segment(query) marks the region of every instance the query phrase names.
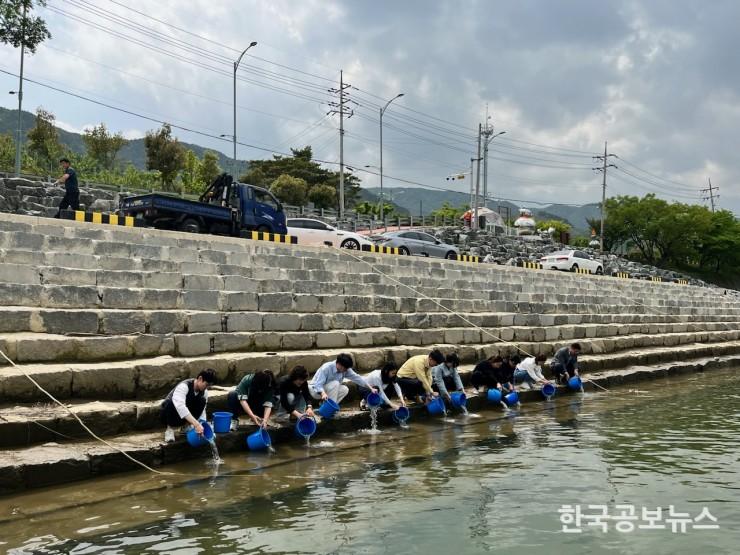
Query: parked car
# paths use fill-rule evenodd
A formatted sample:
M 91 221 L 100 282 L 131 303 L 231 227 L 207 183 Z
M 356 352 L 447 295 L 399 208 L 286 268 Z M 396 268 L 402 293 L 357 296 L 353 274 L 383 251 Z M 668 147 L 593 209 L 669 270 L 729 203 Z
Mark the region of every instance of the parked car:
M 455 259 L 459 253 L 459 249 L 453 245 L 443 243 L 431 235 L 423 232 L 409 230 L 405 231 L 386 232 L 377 236 L 376 243 L 381 246 L 398 247 L 400 254 Z
M 288 234 L 297 236 L 299 244 L 322 246 L 329 244 L 343 248 L 354 250 L 360 250 L 363 245 L 372 245 L 372 243 L 365 237 L 356 233 L 339 229 L 331 225 L 316 219 L 302 218 L 289 218 L 287 222 Z
M 545 269 L 552 269 L 570 271 L 575 271 L 580 268 L 586 269 L 595 274 L 603 275 L 603 267 L 600 261 L 579 250 L 565 250 L 552 253 L 540 259 L 541 263 Z

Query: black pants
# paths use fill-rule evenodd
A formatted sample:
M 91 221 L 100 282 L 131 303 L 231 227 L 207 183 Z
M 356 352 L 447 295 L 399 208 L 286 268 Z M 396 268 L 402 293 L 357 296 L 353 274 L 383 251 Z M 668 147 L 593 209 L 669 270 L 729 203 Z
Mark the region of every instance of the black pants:
M 448 393 L 451 392 L 457 391 L 457 386 L 454 379 L 449 376 L 444 376 L 443 379 L 446 390 L 447 389 Z M 433 390 L 439 392 L 438 386 L 434 383 L 432 387 Z
M 162 423 L 172 427 L 178 427 L 188 423 L 185 419 L 180 417 L 173 403 L 170 399 L 165 399 L 161 406 L 160 418 Z M 191 404 L 185 404 L 193 417 L 197 419 L 202 414 L 206 404 L 206 400 L 201 396 L 195 399 Z
M 486 373 L 482 372 L 473 372 L 471 376 L 471 383 L 474 387 L 479 388 L 481 387 L 492 388 L 496 387 L 497 381 L 495 377 L 491 374 Z
M 553 377 L 559 380 L 563 380 L 567 371 L 571 378 L 574 374 L 575 368 L 572 364 L 567 367 L 560 363 L 555 363 L 550 366 L 550 371 Z
M 418 396 L 423 396 L 426 392 L 421 381 L 415 378 L 398 378 L 397 381 L 405 397 L 412 399 Z
M 75 190 L 71 191 L 66 191 L 65 195 L 61 201 L 59 207 L 58 211 L 55 217 L 59 219 L 61 211 L 62 210 L 69 208 L 73 210 L 79 210 L 79 190 Z
M 241 404 L 241 403 L 235 390 L 232 390 L 227 397 L 227 404 L 234 417 L 246 414 L 246 412 Z M 262 402 L 257 402 L 256 400 L 247 398 L 247 403 L 254 414 L 259 417 L 263 417 L 265 408 Z

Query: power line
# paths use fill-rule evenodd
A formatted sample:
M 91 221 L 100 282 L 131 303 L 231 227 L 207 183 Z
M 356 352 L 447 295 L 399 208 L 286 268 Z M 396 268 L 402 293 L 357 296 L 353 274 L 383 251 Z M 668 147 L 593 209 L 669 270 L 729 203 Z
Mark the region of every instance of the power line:
M 680 188 L 682 188 L 688 191 L 694 191 L 695 187 L 690 186 L 686 184 L 675 181 L 662 177 L 643 169 L 631 162 L 619 156 L 615 156 L 620 160 L 630 166 L 636 170 L 649 176 L 655 179 L 669 183 Z

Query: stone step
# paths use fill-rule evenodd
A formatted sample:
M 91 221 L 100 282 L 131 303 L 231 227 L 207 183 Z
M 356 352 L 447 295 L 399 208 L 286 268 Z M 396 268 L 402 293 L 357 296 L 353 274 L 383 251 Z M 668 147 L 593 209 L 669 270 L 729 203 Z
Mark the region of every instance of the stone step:
M 67 440 L 58 436 L 55 442 L 0 451 L 0 496 L 26 489 L 55 485 L 140 468 L 114 448 L 121 449 L 150 467 L 158 467 L 195 457 L 204 456 L 205 450 L 191 449 L 182 438 L 171 444 L 162 443 L 162 429 L 155 432 L 132 431 L 105 439 L 115 448 L 90 439 Z M 693 372 L 726 368 L 740 361 L 740 357 L 733 356 L 723 361 L 714 359 L 694 357 L 670 364 L 630 366 L 618 371 L 594 375 L 590 379 L 602 387 L 614 388 L 624 384 Z M 367 426 L 367 413 L 357 412 L 345 407 L 333 420 L 319 422 L 318 437 L 357 430 Z M 97 413 L 109 412 L 109 423 L 113 425 L 111 432 L 115 434 L 117 414 L 130 421 L 133 410 L 124 410 L 120 407 L 95 407 L 91 404 L 78 406 L 78 413 L 96 426 L 101 426 L 104 434 L 106 425 Z M 245 437 L 254 430 L 254 426 L 241 426 L 239 431 L 217 435 L 216 440 L 221 453 L 244 451 Z M 297 441 L 291 422 L 277 421 L 270 431 L 274 444 Z M 469 397 L 468 405 L 471 410 L 478 411 L 486 410 L 499 411 L 498 407 L 491 408 L 482 395 Z M 523 403 L 541 403 L 542 397 L 538 391 L 526 391 L 520 395 Z M 413 421 L 423 421 L 430 418 L 423 407 L 411 405 Z M 380 411 L 378 417 L 381 426 L 391 426 L 390 411 Z M 569 395 L 563 388 L 558 395 Z M 76 430 L 64 428 L 74 434 Z M 56 421 L 66 419 L 60 416 Z
M 303 365 L 311 371 L 345 351 L 353 356 L 357 371 L 370 371 L 381 366 L 386 360 L 393 360 L 400 365 L 411 355 L 428 353 L 431 348 L 440 348 L 445 352 L 456 351 L 464 363 L 472 363 L 495 354 L 513 353 L 520 349 L 525 352 L 550 355 L 563 345 L 563 341 L 506 343 L 492 342 L 471 345 L 439 344 L 420 346 L 399 345 L 360 348 L 270 352 L 213 353 L 205 356 L 185 357 L 161 356 L 157 357 L 92 363 L 77 362 L 24 364 L 17 367 L 4 367 L 0 373 L 0 399 L 25 402 L 43 400 L 40 393 L 24 374 L 28 374 L 50 393 L 60 399 L 82 398 L 119 399 L 145 398 L 165 393 L 180 380 L 190 376 L 207 367 L 214 368 L 220 383 L 235 383 L 246 373 L 262 369 L 272 370 L 278 376 L 286 373 L 296 365 Z M 579 340 L 584 347 L 596 355 L 607 354 L 616 361 L 623 359 L 622 351 L 628 350 L 625 355 L 643 363 L 633 351 L 664 349 L 668 353 L 679 350 L 678 346 L 687 344 L 697 352 L 710 354 L 737 335 L 737 331 L 725 332 L 706 332 L 691 334 L 667 334 L 655 336 L 623 336 L 612 338 Z M 594 371 L 601 368 L 591 368 L 592 363 L 585 357 L 583 367 Z M 705 340 L 706 344 L 692 343 Z
M 376 327 L 388 327 L 396 329 L 418 328 L 422 329 L 460 327 L 469 325 L 460 315 L 445 312 L 417 313 L 344 312 L 320 314 L 298 314 L 290 312 L 231 312 L 172 310 L 71 309 L 39 308 L 17 306 L 0 307 L 0 333 L 17 332 L 29 332 L 68 335 L 125 335 L 134 334 L 157 335 L 210 332 L 309 331 L 338 331 L 343 332 Z M 665 330 L 659 327 L 643 327 L 648 324 L 725 324 L 731 327 L 740 322 L 740 318 L 713 314 L 698 317 L 683 315 L 592 313 L 578 314 L 533 314 L 506 312 L 485 312 L 465 315 L 466 319 L 474 325 L 489 328 L 512 326 L 552 326 L 585 324 L 642 325 L 641 333 L 658 333 Z M 687 328 L 689 332 L 703 328 Z
M 637 334 L 647 337 L 668 339 L 667 334 L 676 335 L 679 343 L 701 341 L 713 334 L 733 340 L 732 334 L 740 335 L 740 322 L 730 324 L 725 322 L 644 324 L 586 324 L 572 325 L 487 327 L 482 329 L 467 327 L 428 328 L 372 327 L 346 331 L 325 331 L 320 322 L 315 326 L 316 330 L 288 331 L 221 332 L 222 321 L 213 322 L 213 330 L 208 333 L 81 336 L 22 332 L 0 334 L 0 349 L 15 363 L 52 362 L 89 362 L 141 358 L 167 355 L 188 357 L 231 352 L 260 352 L 282 350 L 300 350 L 404 345 L 469 344 L 489 343 L 497 338 L 511 342 L 570 341 L 586 338 L 628 337 Z M 284 320 L 291 319 L 295 322 L 294 328 L 299 328 L 301 321 L 298 315 L 286 314 Z M 584 352 L 589 353 L 587 343 Z M 264 321 L 269 326 L 271 319 Z M 0 359 L 0 366 L 6 362 Z
M 317 313 L 354 312 L 440 312 L 452 310 L 464 313 L 495 312 L 521 312 L 544 313 L 569 312 L 575 313 L 639 311 L 653 310 L 642 306 L 583 303 L 534 303 L 503 300 L 487 301 L 472 299 L 419 298 L 370 295 L 269 293 L 254 293 L 239 291 L 188 290 L 64 285 L 28 285 L 0 282 L 0 304 L 7 306 L 21 306 L 55 308 L 76 308 L 151 309 L 170 310 L 175 309 L 198 310 L 281 312 Z M 694 307 L 683 306 L 679 307 L 661 307 L 659 312 L 666 314 L 690 314 L 701 316 L 705 314 L 740 315 L 740 308 Z

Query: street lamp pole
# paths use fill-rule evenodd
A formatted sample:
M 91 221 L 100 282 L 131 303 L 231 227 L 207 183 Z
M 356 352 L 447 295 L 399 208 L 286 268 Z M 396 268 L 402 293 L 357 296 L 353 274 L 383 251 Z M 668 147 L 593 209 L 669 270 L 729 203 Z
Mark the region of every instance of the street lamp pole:
M 22 25 L 21 47 L 20 70 L 18 97 L 18 112 L 17 135 L 15 158 L 15 176 L 20 178 L 22 167 L 22 144 L 23 140 L 22 121 L 23 78 L 24 70 L 25 40 L 25 29 L 27 13 L 27 3 L 24 2 L 23 6 Z
M 244 49 L 233 65 L 233 166 L 234 180 L 238 180 L 237 147 L 237 92 L 236 88 L 237 74 L 238 67 L 243 57 L 249 49 L 257 45 L 257 41 L 252 41 L 248 47 Z
M 383 116 L 386 110 L 393 101 L 404 96 L 404 93 L 400 93 L 388 101 L 380 110 L 380 115 L 379 119 L 380 125 L 380 219 L 382 223 L 384 220 L 384 209 L 383 186 Z
M 491 136 L 487 136 L 486 141 L 484 145 L 484 158 L 483 162 L 484 166 L 484 190 L 483 194 L 484 198 L 483 204 L 487 209 L 488 195 L 488 148 L 493 139 L 506 133 L 506 131 L 502 131 Z M 491 132 L 493 130 L 491 126 Z

